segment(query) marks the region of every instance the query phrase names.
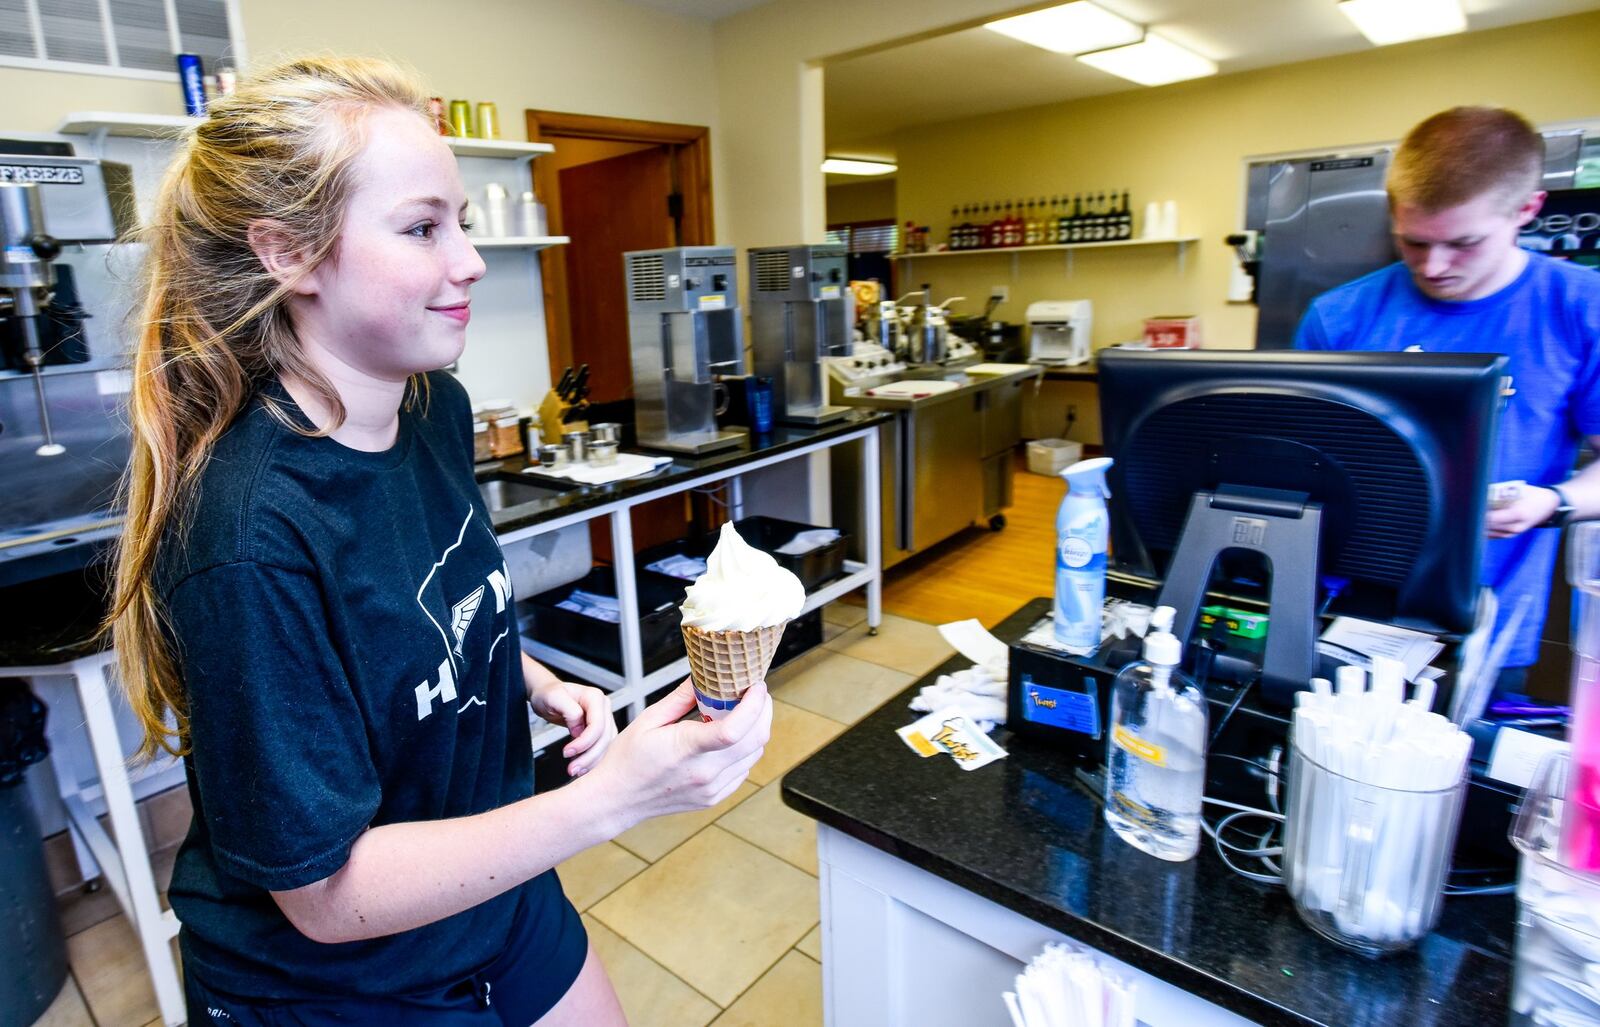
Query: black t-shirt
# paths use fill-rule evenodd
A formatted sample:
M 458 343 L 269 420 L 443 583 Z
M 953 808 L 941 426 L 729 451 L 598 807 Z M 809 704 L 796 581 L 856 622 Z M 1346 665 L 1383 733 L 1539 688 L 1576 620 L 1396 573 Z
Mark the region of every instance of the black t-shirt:
M 169 894 L 181 923 L 185 964 L 211 987 L 247 998 L 402 994 L 444 986 L 472 973 L 499 953 L 509 936 L 516 890 L 441 921 L 399 935 L 336 945 L 313 943 L 287 921 L 268 891 L 293 889 L 326 878 L 345 864 L 356 838 L 370 826 L 468 816 L 499 807 L 532 794 L 531 737 L 508 572 L 472 472 L 471 414 L 461 385 L 443 372 L 429 375 L 424 401 L 401 413 L 398 439 L 388 451 L 369 453 L 291 431 L 256 398 L 219 441 L 204 471 L 186 531 L 164 541 L 157 573 L 189 703 L 192 750 L 185 767 L 196 820 L 178 855 Z M 276 383 L 269 389 L 302 424 L 305 418 Z M 528 886 L 558 888 L 550 873 Z

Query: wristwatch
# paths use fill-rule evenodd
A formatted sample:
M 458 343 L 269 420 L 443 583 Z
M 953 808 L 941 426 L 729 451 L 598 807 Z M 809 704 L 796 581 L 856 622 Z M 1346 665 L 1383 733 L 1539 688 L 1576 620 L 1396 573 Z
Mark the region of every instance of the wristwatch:
M 1575 511 L 1570 499 L 1560 486 L 1546 486 L 1551 491 L 1555 493 L 1558 499 L 1558 506 L 1554 511 L 1539 527 L 1564 527 L 1571 519 Z

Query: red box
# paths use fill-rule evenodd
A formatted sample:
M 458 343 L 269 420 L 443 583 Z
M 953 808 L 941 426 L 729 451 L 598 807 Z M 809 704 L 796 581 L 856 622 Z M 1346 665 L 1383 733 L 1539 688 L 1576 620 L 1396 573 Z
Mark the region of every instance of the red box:
M 1159 316 L 1145 319 L 1144 324 L 1144 342 L 1150 349 L 1196 349 L 1201 345 L 1200 317 L 1196 316 Z

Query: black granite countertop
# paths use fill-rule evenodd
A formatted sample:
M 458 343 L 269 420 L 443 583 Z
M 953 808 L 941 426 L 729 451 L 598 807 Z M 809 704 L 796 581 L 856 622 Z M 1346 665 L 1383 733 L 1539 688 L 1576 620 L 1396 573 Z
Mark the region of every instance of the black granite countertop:
M 1516 906 L 1510 896 L 1447 899 L 1439 926 L 1411 952 L 1375 960 L 1344 951 L 1316 935 L 1300 921 L 1283 889 L 1247 881 L 1226 869 L 1207 842 L 1196 859 L 1180 864 L 1166 863 L 1130 847 L 1104 826 L 1099 800 L 1079 783 L 1069 762 L 1050 746 L 997 728 L 993 736 L 1011 755 L 974 772 L 962 772 L 951 759 L 920 759 L 892 733 L 915 717 L 905 704 L 932 677 L 968 665 L 957 656 L 889 702 L 790 772 L 782 782 L 783 801 L 800 812 L 1227 1009 L 1261 1023 L 1341 1027 L 1491 1025 L 1507 1022 Z M 1048 600 L 1035 600 L 994 629 L 997 636 L 1011 642 L 1048 611 Z
M 747 445 L 697 457 L 660 453 L 648 455 L 672 456 L 672 461 L 653 473 L 600 486 L 551 488 L 549 495 L 492 513 L 495 530 L 502 535 L 585 510 L 596 508 L 632 496 L 657 491 L 711 472 L 720 472 L 888 421 L 894 414 L 865 410 L 852 410 L 839 420 L 819 427 L 777 426 L 769 433 L 751 436 Z M 547 485 L 548 479 L 520 473 L 527 463 L 522 456 L 509 460 L 478 465 L 477 472 L 480 481 L 493 476 L 509 476 L 536 485 Z M 628 451 L 644 451 L 628 445 Z

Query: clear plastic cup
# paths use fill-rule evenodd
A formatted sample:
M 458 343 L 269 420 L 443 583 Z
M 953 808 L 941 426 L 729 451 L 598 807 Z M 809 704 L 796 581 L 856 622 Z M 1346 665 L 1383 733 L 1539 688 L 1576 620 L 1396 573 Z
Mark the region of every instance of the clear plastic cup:
M 1285 825 L 1284 872 L 1288 890 L 1301 917 L 1313 930 L 1339 945 L 1371 956 L 1400 951 L 1416 943 L 1434 927 L 1442 905 L 1442 892 L 1454 844 L 1467 782 L 1465 774 L 1452 786 L 1440 790 L 1416 791 L 1374 785 L 1334 772 L 1291 745 L 1288 806 Z
M 1600 875 L 1575 868 L 1564 858 L 1562 839 L 1571 769 L 1568 754 L 1559 751 L 1544 758 L 1529 787 L 1512 830 L 1512 840 L 1522 855 L 1517 892 L 1519 913 L 1512 996 L 1512 1024 L 1552 1024 L 1564 1027 L 1600 1027 Z

